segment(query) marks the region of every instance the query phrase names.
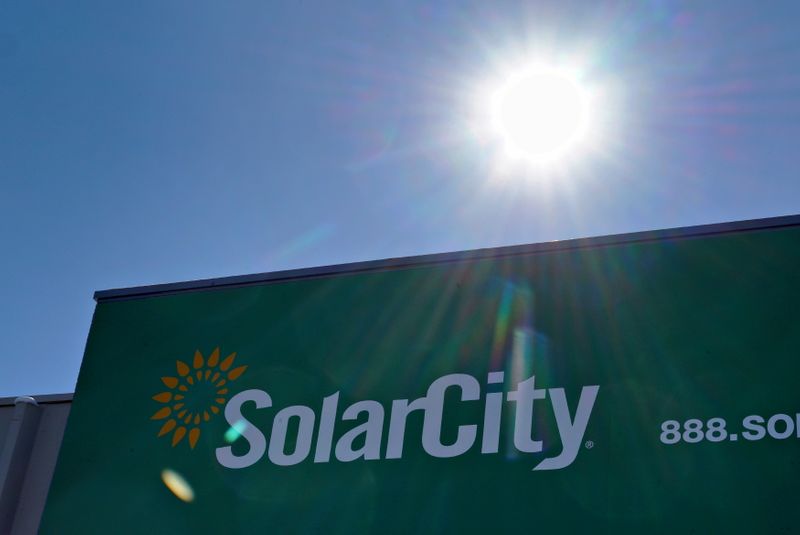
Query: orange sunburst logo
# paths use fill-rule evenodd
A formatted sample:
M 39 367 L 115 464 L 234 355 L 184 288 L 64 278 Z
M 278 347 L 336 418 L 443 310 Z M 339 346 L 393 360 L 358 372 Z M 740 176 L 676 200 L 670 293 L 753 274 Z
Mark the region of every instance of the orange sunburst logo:
M 241 366 L 231 369 L 237 354 L 233 352 L 220 362 L 220 351 L 217 347 L 206 360 L 198 349 L 195 353 L 191 367 L 180 360 L 176 361 L 177 376 L 161 377 L 161 381 L 169 390 L 154 395 L 152 399 L 164 405 L 150 419 L 161 420 L 167 419 L 158 432 L 159 437 L 173 433 L 171 441 L 173 448 L 188 434 L 189 447 L 194 450 L 201 433 L 201 425 L 209 421 L 220 412 L 220 407 L 226 403 L 229 390 L 227 383 L 238 379 L 246 370 L 248 366 Z

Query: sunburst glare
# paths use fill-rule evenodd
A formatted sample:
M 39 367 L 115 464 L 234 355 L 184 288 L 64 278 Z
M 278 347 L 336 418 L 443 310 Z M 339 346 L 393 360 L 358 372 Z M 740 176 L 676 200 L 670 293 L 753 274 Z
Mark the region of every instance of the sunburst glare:
M 589 150 L 597 147 L 601 139 L 599 111 L 601 90 L 587 80 L 579 67 L 528 61 L 497 69 L 489 79 L 479 84 L 472 103 L 473 113 L 473 124 L 481 139 L 489 140 L 495 152 L 495 168 L 516 168 L 563 170 L 580 162 Z
M 563 156 L 586 135 L 590 116 L 589 99 L 586 91 L 581 87 L 576 78 L 566 71 L 539 65 L 533 65 L 510 74 L 492 94 L 490 103 L 491 127 L 496 135 L 503 140 L 505 150 L 509 157 L 537 162 L 551 161 Z

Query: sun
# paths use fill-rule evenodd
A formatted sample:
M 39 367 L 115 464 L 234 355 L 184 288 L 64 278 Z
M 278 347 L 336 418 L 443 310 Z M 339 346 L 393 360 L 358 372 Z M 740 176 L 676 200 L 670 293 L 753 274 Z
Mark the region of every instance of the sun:
M 540 162 L 556 159 L 569 151 L 571 147 L 580 142 L 587 133 L 590 114 L 588 94 L 568 71 L 539 65 L 533 65 L 511 73 L 502 81 L 492 95 L 491 112 L 492 129 L 504 142 L 506 150 L 511 157 Z
M 177 377 L 171 376 L 162 377 L 161 381 L 169 390 L 154 395 L 152 399 L 164 405 L 150 419 L 155 420 L 167 420 L 158 431 L 158 437 L 172 434 L 171 441 L 173 448 L 187 436 L 190 448 L 194 449 L 200 436 L 201 426 L 220 412 L 220 407 L 226 403 L 229 390 L 226 383 L 237 380 L 246 370 L 248 366 L 241 366 L 231 369 L 237 354 L 233 352 L 220 362 L 220 351 L 217 347 L 206 360 L 199 350 L 195 352 L 191 367 L 180 360 L 176 361 Z
M 582 152 L 596 144 L 599 132 L 599 89 L 586 81 L 582 69 L 572 66 L 534 62 L 522 62 L 500 66 L 493 70 L 493 74 L 477 84 L 473 104 L 473 129 L 497 151 L 497 164 L 504 168 L 526 167 L 567 169 L 580 161 Z

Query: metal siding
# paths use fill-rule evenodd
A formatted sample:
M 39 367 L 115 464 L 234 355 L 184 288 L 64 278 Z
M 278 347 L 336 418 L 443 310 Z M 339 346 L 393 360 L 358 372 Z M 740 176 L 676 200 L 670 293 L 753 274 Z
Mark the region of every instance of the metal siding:
M 43 400 L 37 405 L 27 405 L 19 408 L 7 399 L 0 401 L 0 443 L 4 457 L 20 445 L 15 442 L 20 438 L 13 430 L 15 410 L 18 416 L 33 409 L 38 417 L 32 420 L 32 437 L 26 437 L 31 441 L 24 462 L 9 466 L 7 472 L 0 475 L 8 497 L 4 504 L 7 510 L 1 511 L 3 517 L 8 523 L 4 532 L 13 535 L 25 535 L 37 532 L 56 462 L 64 431 L 71 406 L 71 395 L 61 394 L 49 396 L 40 396 L 36 401 Z M 59 400 L 54 402 L 43 401 L 48 399 Z M 18 428 L 20 422 L 15 422 Z

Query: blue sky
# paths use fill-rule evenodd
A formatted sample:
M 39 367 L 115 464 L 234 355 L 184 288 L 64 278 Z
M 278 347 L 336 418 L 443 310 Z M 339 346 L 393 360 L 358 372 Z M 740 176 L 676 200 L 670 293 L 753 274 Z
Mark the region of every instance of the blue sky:
M 0 396 L 73 391 L 90 323 L 94 290 L 448 251 L 800 213 L 800 73 L 800 8 L 795 1 L 562 1 L 554 2 L 117 2 L 3 2 L 0 6 L 0 276 L 0 338 L 4 344 Z M 609 127 L 599 150 L 546 172 L 523 170 L 496 178 L 496 149 L 472 131 L 464 103 L 473 86 L 511 58 L 547 53 L 549 57 L 580 55 L 586 79 L 611 95 L 605 114 Z

